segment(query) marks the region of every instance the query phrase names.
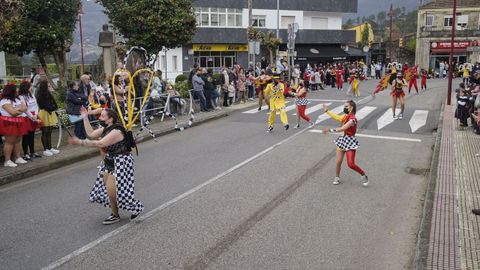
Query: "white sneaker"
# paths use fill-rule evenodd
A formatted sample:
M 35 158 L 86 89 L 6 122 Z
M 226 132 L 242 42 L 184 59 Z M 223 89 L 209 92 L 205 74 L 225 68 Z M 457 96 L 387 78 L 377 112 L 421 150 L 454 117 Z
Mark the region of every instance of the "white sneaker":
M 364 176 L 361 176 L 362 185 L 365 187 L 367 187 L 369 184 L 368 176 L 366 175 L 362 175 Z
M 53 154 L 58 154 L 61 152 L 58 150 L 53 148 L 48 150 Z
M 398 117 L 399 120 L 402 120 L 403 118 L 403 114 L 399 114 Z
M 43 150 L 43 155 L 49 157 L 53 155 L 53 153 L 49 150 L 45 150 L 44 152 Z
M 309 123 L 309 127 L 313 127 L 315 125 L 315 121 L 314 123 L 313 121 Z
M 333 183 L 331 184 L 335 185 L 339 185 L 340 183 L 340 178 L 339 177 L 335 177 Z
M 11 167 L 13 168 L 19 166 L 10 160 L 9 160 L 4 163 L 4 167 Z
M 27 162 L 27 161 L 20 157 L 16 159 L 15 162 L 17 164 L 26 164 Z

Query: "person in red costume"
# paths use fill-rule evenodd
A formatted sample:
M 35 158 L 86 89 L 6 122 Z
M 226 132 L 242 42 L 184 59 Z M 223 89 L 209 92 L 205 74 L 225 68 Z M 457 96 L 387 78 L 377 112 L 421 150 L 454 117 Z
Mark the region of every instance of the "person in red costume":
M 342 66 L 339 64 L 337 69 L 336 71 L 336 75 L 337 89 L 339 90 L 343 90 L 343 76 L 345 73 L 345 72 Z
M 428 74 L 426 70 L 425 69 L 421 69 L 421 89 L 427 90 L 427 82 Z
M 414 86 L 417 94 L 420 92 L 418 92 L 417 79 L 419 75 L 416 67 L 413 67 L 411 71 L 411 76 L 409 82 L 408 92 L 410 95 L 410 93 L 412 86 Z
M 352 99 L 344 104 L 344 115 L 338 115 L 328 110 L 328 106 L 323 105 L 323 110 L 331 117 L 335 120 L 341 122 L 342 126 L 339 128 L 324 129 L 322 133 L 333 132 L 343 132 L 343 136 L 338 137 L 335 141 L 337 147 L 336 170 L 336 176 L 333 182 L 334 186 L 340 184 L 340 179 L 341 165 L 346 154 L 348 166 L 361 175 L 362 186 L 367 187 L 369 183 L 368 177 L 365 173 L 355 162 L 355 155 L 359 145 L 358 141 L 355 136 L 357 129 L 358 123 L 355 115 L 356 111 L 356 104 Z

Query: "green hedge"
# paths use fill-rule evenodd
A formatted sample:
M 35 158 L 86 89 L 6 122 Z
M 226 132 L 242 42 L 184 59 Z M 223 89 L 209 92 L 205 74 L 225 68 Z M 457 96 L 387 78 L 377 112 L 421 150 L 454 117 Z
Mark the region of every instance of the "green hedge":
M 175 82 L 176 84 L 180 82 L 187 81 L 188 79 L 188 77 L 186 75 L 182 74 L 180 75 L 179 75 L 175 78 Z

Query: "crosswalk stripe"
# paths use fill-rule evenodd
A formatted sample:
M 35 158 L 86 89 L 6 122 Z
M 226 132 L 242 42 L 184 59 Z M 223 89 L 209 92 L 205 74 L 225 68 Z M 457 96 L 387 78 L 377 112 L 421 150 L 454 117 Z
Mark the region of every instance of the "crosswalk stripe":
M 412 142 L 421 143 L 422 141 L 421 139 L 411 138 L 400 137 L 390 136 L 383 136 L 366 134 L 356 133 L 355 136 L 358 137 L 372 138 L 377 139 L 394 140 Z M 314 133 L 318 133 L 322 134 L 325 133 L 321 130 L 315 129 L 311 129 L 313 130 L 309 130 L 309 132 Z
M 366 106 L 365 106 L 356 113 L 356 116 L 357 120 L 361 120 L 363 119 L 376 109 L 378 107 Z
M 415 111 L 412 117 L 409 122 L 410 128 L 411 126 L 412 133 L 416 132 L 417 130 L 425 125 L 427 121 L 428 115 L 428 111 L 426 110 L 415 110 Z
M 377 121 L 377 129 L 379 130 L 392 123 L 396 120 L 394 119 L 393 118 L 393 117 L 391 109 L 388 109 Z M 395 114 L 397 115 L 400 113 L 400 109 L 398 107 Z
M 288 112 L 296 108 L 296 105 L 294 104 L 289 106 L 288 105 L 285 109 L 285 112 Z M 276 114 L 279 115 L 280 113 L 278 110 Z M 271 113 L 269 112 L 265 113 L 267 114 Z
M 255 109 L 253 109 L 242 112 L 244 114 L 254 114 L 259 112 L 257 107 L 256 109 L 255 107 Z M 268 105 L 264 105 L 261 107 L 261 111 L 267 110 L 268 109 Z M 284 102 L 287 104 L 291 102 L 289 101 Z
M 330 117 L 327 113 L 323 113 L 325 114 L 320 115 L 316 121 L 316 124 L 320 123 L 328 119 L 330 119 Z M 345 105 L 342 105 L 330 110 L 332 112 L 336 114 L 343 112 L 344 106 Z
M 308 115 L 323 108 L 323 104 L 324 104 L 328 106 L 332 104 L 330 103 L 322 103 L 311 107 L 307 107 L 306 111 L 305 112 L 306 115 Z M 293 115 L 297 115 L 295 112 Z

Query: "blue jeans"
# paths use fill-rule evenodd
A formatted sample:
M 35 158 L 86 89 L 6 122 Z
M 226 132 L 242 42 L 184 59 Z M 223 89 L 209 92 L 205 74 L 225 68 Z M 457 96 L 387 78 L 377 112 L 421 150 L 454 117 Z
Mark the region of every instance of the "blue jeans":
M 206 99 L 204 94 L 203 91 L 193 91 L 194 95 L 194 98 L 198 98 L 200 101 L 200 105 L 201 111 L 207 111 L 206 104 Z

